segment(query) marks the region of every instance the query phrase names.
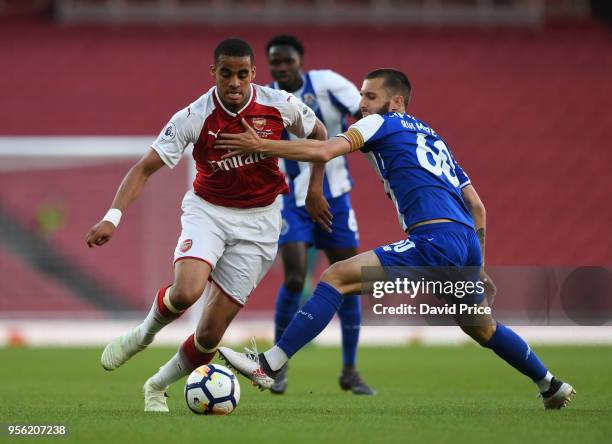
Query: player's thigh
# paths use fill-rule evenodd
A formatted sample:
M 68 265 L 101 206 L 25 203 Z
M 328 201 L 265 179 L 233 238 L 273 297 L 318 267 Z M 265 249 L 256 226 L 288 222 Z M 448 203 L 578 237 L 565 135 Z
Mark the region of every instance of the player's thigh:
M 185 196 L 182 204 L 181 231 L 174 254 L 175 272 L 175 284 L 186 287 L 196 281 L 205 282 L 211 269 L 215 267 L 224 250 L 227 235 L 224 229 L 223 216 L 217 209 L 190 191 Z M 201 270 L 207 270 L 200 262 L 208 264 L 208 271 L 204 277 Z M 181 264 L 183 262 L 190 265 Z M 198 276 L 191 276 L 193 274 Z
M 329 200 L 330 208 L 333 217 L 332 219 L 331 232 L 328 232 L 318 225 L 315 225 L 314 232 L 314 244 L 316 248 L 325 251 L 334 249 L 343 250 L 352 248 L 356 250 L 359 245 L 359 236 L 356 218 L 347 194 L 336 198 Z M 341 257 L 337 256 L 333 262 L 351 257 Z M 328 254 L 328 259 L 331 260 Z
M 324 250 L 324 252 L 328 260 L 330 265 L 337 262 L 348 259 L 358 254 L 357 247 L 338 247 L 336 248 L 328 248 Z
M 334 263 L 322 274 L 321 281 L 332 286 L 344 295 L 357 294 L 361 294 L 363 285 L 367 288 L 369 280 L 384 280 L 385 276 L 378 256 L 372 251 L 367 251 L 345 260 Z M 364 269 L 368 269 L 367 276 L 364 273 Z
M 280 206 L 277 201 L 268 207 L 241 211 L 234 211 L 229 219 L 231 223 L 228 227 L 228 239 L 223 254 L 211 274 L 212 280 L 228 295 L 242 305 L 246 303 L 248 297 L 270 268 L 277 254 L 279 237 L 282 225 Z
M 230 297 L 241 305 L 246 304 L 249 296 L 266 274 L 272 265 L 276 256 L 277 248 L 277 242 L 256 242 L 243 240 L 233 245 L 228 246 L 211 274 L 212 280 Z
M 223 292 L 215 283 L 211 282 L 207 287 L 203 297 L 205 298 L 203 308 L 196 330 L 196 337 L 201 346 L 208 349 L 213 349 L 219 344 L 227 328 L 241 309 L 243 307 Z
M 309 245 L 314 244 L 314 233 L 315 225 L 310 218 L 304 207 L 288 206 L 281 211 L 282 223 L 278 242 L 280 249 L 286 245 L 296 243 L 303 243 Z
M 304 281 L 307 269 L 307 260 L 308 244 L 304 242 L 290 242 L 279 246 L 280 253 L 285 273 L 285 281 L 292 275 L 296 275 Z

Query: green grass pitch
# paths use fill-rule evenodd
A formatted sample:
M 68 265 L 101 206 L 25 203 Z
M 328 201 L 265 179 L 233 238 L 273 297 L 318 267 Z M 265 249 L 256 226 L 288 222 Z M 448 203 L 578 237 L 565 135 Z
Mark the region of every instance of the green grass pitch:
M 184 404 L 182 381 L 177 383 L 169 391 L 170 414 L 145 414 L 142 410 L 141 387 L 146 378 L 175 352 L 171 348 L 152 348 L 138 355 L 117 371 L 105 372 L 98 363 L 101 349 L 45 348 L 0 349 L 0 423 L 65 423 L 70 428 L 67 438 L 36 438 L 36 442 L 118 443 L 127 442 L 166 443 L 321 443 L 467 442 L 606 443 L 612 442 L 612 347 L 534 347 L 542 359 L 554 372 L 574 385 L 578 393 L 571 405 L 560 411 L 544 411 L 532 383 L 514 371 L 489 351 L 474 346 L 456 347 L 411 347 L 361 348 L 359 358 L 361 373 L 378 391 L 377 397 L 358 397 L 340 390 L 337 381 L 341 353 L 335 348 L 308 347 L 292 360 L 288 393 L 283 396 L 261 393 L 240 376 L 242 396 L 236 411 L 228 417 L 199 416 L 190 412 Z M 0 441 L 21 442 L 26 438 L 8 437 L 4 434 Z

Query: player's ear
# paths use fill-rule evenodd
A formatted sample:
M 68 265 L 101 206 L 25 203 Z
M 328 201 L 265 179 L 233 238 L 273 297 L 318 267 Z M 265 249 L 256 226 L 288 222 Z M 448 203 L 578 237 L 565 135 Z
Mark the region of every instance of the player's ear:
M 391 101 L 390 111 L 397 111 L 401 110 L 405 108 L 404 100 L 403 96 L 399 95 L 396 95 L 392 96 Z
M 209 72 L 212 78 L 215 79 L 216 70 L 216 66 L 215 64 L 211 64 L 209 68 Z
M 256 68 L 254 64 L 251 69 L 251 80 L 254 80 L 256 76 Z

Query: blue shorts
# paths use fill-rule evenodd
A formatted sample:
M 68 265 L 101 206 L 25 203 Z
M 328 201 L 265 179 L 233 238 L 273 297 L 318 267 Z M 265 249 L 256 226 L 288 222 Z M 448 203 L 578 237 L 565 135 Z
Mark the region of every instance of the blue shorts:
M 408 238 L 398 242 L 376 248 L 374 252 L 384 267 L 410 267 L 410 269 L 387 271 L 388 278 L 392 279 L 409 274 L 411 278 L 439 279 L 446 281 L 457 281 L 461 280 L 474 282 L 478 282 L 482 258 L 480 244 L 473 228 L 457 222 L 447 222 L 422 225 L 412 230 Z M 484 293 L 480 291 L 476 291 L 460 299 L 462 303 L 477 304 L 483 301 Z
M 330 210 L 333 216 L 331 234 L 325 231 L 316 223 L 312 221 L 305 207 L 296 207 L 293 195 L 285 195 L 283 200 L 284 204 L 282 212 L 283 223 L 279 240 L 279 245 L 295 242 L 303 242 L 322 250 L 333 248 L 357 248 L 359 243 L 359 237 L 357 223 L 350 201 L 349 194 L 346 193 L 336 198 L 328 199 Z

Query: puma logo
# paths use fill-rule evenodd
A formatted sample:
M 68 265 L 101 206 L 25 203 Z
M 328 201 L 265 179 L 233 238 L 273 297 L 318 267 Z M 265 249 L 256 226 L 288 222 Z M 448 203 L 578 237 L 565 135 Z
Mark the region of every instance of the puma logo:
M 216 139 L 220 131 L 220 129 L 215 132 L 208 130 L 208 135 L 211 135 Z

